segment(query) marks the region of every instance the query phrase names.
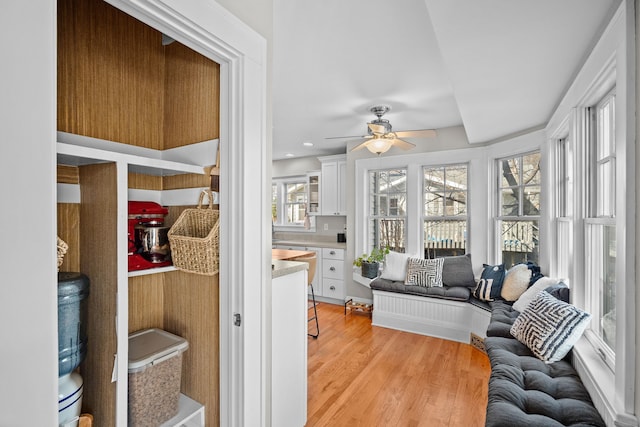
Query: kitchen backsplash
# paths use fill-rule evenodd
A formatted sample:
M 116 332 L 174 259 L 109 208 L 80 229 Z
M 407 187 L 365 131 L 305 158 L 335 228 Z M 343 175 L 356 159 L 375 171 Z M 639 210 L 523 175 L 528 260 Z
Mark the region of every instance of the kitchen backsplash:
M 337 237 L 337 233 L 345 233 L 346 221 L 346 216 L 315 216 L 316 226 L 316 232 L 275 232 L 274 238 L 280 240 L 311 240 L 336 241 Z

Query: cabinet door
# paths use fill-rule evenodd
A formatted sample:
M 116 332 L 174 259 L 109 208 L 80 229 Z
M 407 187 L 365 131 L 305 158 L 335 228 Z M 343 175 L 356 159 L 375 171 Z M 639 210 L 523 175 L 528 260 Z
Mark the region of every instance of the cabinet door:
M 321 203 L 320 205 L 321 197 L 320 189 L 321 187 L 321 172 L 311 172 L 307 174 L 307 193 L 308 198 L 307 209 L 307 213 L 310 215 L 321 215 Z
M 337 207 L 336 211 L 338 215 L 346 215 L 347 208 L 346 207 L 346 161 L 337 161 L 337 186 L 336 190 L 337 200 Z
M 338 211 L 338 200 L 337 196 L 338 180 L 338 167 L 337 162 L 327 162 L 322 164 L 321 168 L 322 172 L 321 199 L 321 211 L 323 215 L 336 215 Z

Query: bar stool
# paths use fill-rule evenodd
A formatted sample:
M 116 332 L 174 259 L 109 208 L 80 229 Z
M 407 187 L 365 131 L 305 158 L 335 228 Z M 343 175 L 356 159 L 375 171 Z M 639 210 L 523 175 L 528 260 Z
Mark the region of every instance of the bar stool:
M 312 255 L 314 256 L 302 257 L 292 259 L 292 261 L 303 262 L 308 262 L 308 284 L 311 288 L 313 307 L 313 316 L 308 318 L 308 322 L 315 321 L 316 330 L 315 334 L 308 333 L 308 336 L 312 337 L 315 339 L 317 339 L 319 335 L 319 326 L 317 314 L 315 295 L 312 282 L 315 274 L 317 259 L 317 255 Z

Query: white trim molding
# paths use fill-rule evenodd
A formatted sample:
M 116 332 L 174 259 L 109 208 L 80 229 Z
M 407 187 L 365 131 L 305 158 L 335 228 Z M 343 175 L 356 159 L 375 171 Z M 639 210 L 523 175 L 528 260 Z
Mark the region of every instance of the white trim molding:
M 220 132 L 221 176 L 225 177 L 220 183 L 221 258 L 220 269 L 220 425 L 246 426 L 269 426 L 270 350 L 266 344 L 270 328 L 267 303 L 270 294 L 271 278 L 269 250 L 271 243 L 269 216 L 270 205 L 264 186 L 255 184 L 267 182 L 270 159 L 266 130 L 266 91 L 267 47 L 265 39 L 217 3 L 205 0 L 106 0 L 112 5 L 220 64 L 220 89 L 221 93 Z M 233 326 L 232 317 L 235 312 L 242 315 L 242 327 Z M 118 425 L 125 425 L 126 413 L 118 412 Z M 126 402 L 118 402 L 119 407 L 126 407 Z

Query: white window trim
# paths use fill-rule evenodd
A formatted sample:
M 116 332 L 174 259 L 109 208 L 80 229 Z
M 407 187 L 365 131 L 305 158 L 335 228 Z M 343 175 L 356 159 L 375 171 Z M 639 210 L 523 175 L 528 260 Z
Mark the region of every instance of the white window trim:
M 284 191 L 285 184 L 296 182 L 307 181 L 307 175 L 301 175 L 297 176 L 293 176 L 282 178 L 273 178 L 271 183 L 277 185 L 277 198 L 278 210 L 277 221 L 273 225 L 273 231 L 278 232 L 288 232 L 311 233 L 316 233 L 316 221 L 315 216 L 309 214 L 309 229 L 305 229 L 304 225 L 288 224 L 283 223 L 283 215 L 285 203 L 284 201 L 285 196 Z
M 579 142 L 584 136 L 585 108 L 594 104 L 614 86 L 616 87 L 616 184 L 616 239 L 617 249 L 616 276 L 621 285 L 617 290 L 616 301 L 618 323 L 616 334 L 616 373 L 611 371 L 584 336 L 574 348 L 574 363 L 597 408 L 608 425 L 629 426 L 638 426 L 635 404 L 636 373 L 638 369 L 636 358 L 636 332 L 635 257 L 636 251 L 635 202 L 635 133 L 636 129 L 635 112 L 636 79 L 635 62 L 635 1 L 624 0 L 574 80 L 547 126 L 548 135 L 553 135 L 560 127 L 561 122 L 569 118 L 573 122 L 570 128 L 576 149 L 574 164 L 576 183 L 574 190 L 574 284 L 583 283 L 584 242 L 582 236 L 586 211 L 585 186 L 576 179 L 584 173 L 585 154 Z M 584 308 L 584 290 L 575 284 L 572 290 L 573 303 Z
M 485 196 L 488 183 L 487 170 L 486 146 L 466 149 L 417 153 L 409 155 L 393 156 L 359 159 L 355 161 L 355 175 L 354 179 L 355 193 L 354 234 L 354 255 L 366 252 L 368 222 L 361 219 L 368 217 L 368 171 L 397 168 L 407 168 L 407 207 L 406 240 L 406 254 L 423 254 L 423 211 L 422 207 L 423 195 L 423 167 L 451 165 L 465 163 L 468 168 L 468 205 L 467 222 L 468 236 L 466 252 L 473 253 L 472 261 L 475 274 L 479 277 L 487 253 L 486 232 L 487 222 L 483 220 L 488 212 L 488 204 Z

